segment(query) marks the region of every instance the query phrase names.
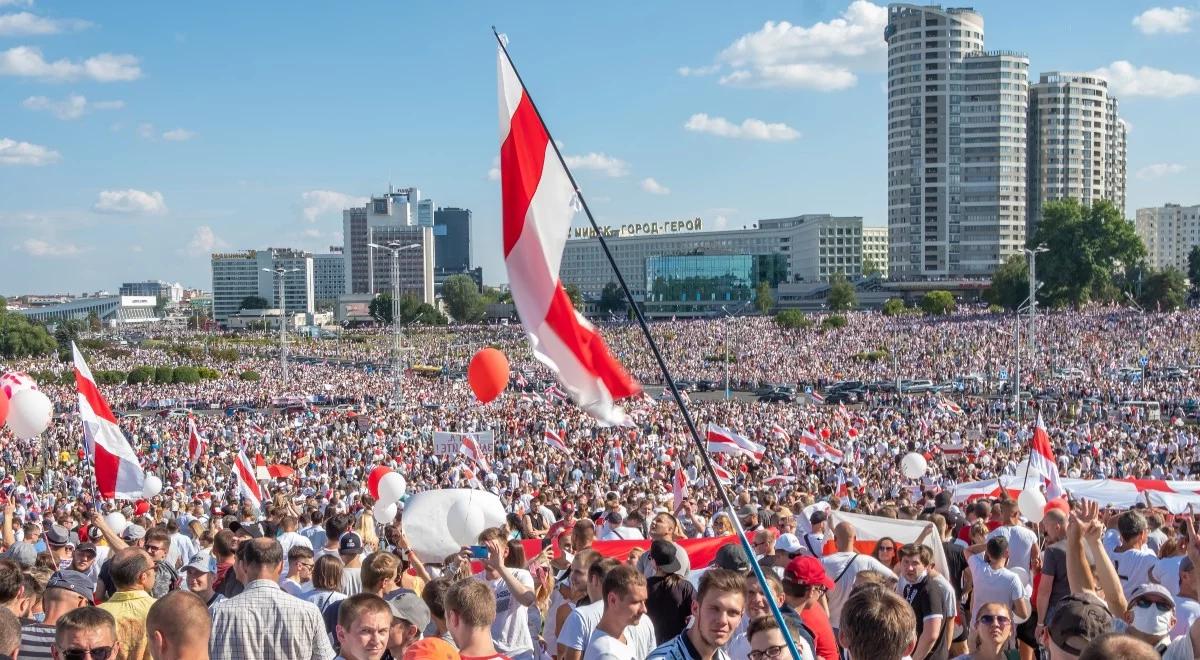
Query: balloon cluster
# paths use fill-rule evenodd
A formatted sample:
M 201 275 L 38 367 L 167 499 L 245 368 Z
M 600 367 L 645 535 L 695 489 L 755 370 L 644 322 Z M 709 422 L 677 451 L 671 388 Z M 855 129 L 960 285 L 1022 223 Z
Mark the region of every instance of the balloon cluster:
M 385 524 L 393 522 L 398 512 L 398 503 L 405 494 L 406 490 L 406 482 L 402 475 L 385 466 L 377 466 L 369 473 L 367 482 L 368 492 L 376 501 L 373 507 L 372 512 L 376 521 Z
M 49 426 L 53 412 L 53 407 L 48 397 L 38 389 L 36 382 L 26 374 L 19 372 L 8 372 L 0 376 L 0 423 L 5 423 L 17 439 L 30 439 L 38 436 Z

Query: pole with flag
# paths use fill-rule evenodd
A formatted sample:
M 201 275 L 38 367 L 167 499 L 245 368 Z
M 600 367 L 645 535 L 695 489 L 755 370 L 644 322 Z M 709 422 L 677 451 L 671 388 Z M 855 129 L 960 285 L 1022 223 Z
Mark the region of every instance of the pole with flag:
M 705 444 L 638 306 L 590 209 L 508 53 L 504 38 L 492 27 L 497 43 L 501 148 L 500 152 L 504 256 L 515 306 L 529 336 L 536 357 L 553 370 L 579 406 L 604 424 L 620 425 L 625 415 L 613 402 L 637 394 L 642 390 L 609 352 L 599 333 L 573 308 L 557 275 L 573 213 L 578 207 L 585 213 L 620 287 L 633 312 L 714 485 L 730 515 L 747 558 L 755 555 L 727 491 L 721 486 Z M 800 660 L 800 654 L 757 561 L 749 562 L 794 660 Z
M 135 500 L 141 498 L 145 476 L 136 454 L 123 434 L 109 406 L 101 394 L 90 370 L 77 346 L 72 342 L 74 369 L 78 393 L 79 416 L 82 422 L 88 457 L 93 467 L 95 488 L 103 499 L 116 499 Z

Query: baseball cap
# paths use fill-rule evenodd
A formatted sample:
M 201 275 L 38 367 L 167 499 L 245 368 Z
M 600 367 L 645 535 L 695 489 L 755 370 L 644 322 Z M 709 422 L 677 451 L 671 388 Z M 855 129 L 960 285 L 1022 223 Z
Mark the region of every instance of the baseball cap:
M 230 525 L 230 530 L 237 534 L 245 534 L 254 539 L 261 538 L 265 536 L 261 523 L 243 523 L 236 521 Z
M 63 546 L 71 544 L 70 533 L 66 528 L 60 525 L 54 524 L 46 528 L 45 536 L 47 544 L 53 546 Z
M 182 568 L 185 570 L 190 569 L 210 573 L 214 572 L 212 558 L 206 550 L 205 552 L 196 553 L 188 563 Z
M 14 560 L 24 568 L 31 568 L 36 564 L 37 558 L 37 551 L 33 545 L 26 543 L 14 543 L 4 557 Z
M 758 510 L 756 506 L 750 505 L 745 505 L 738 509 L 738 518 L 746 518 L 750 516 L 758 516 Z
M 394 618 L 403 620 L 413 625 L 420 631 L 424 631 L 429 625 L 431 618 L 430 609 L 419 596 L 412 592 L 405 592 L 387 602 Z
M 146 529 L 139 525 L 133 524 L 129 524 L 121 534 L 121 538 L 126 541 L 135 541 L 144 538 L 146 534 Z
M 460 660 L 459 652 L 451 644 L 440 638 L 432 637 L 416 641 L 405 649 L 402 660 Z
M 684 575 L 682 564 L 679 558 L 676 545 L 670 541 L 660 539 L 652 542 L 649 551 L 650 560 L 654 563 L 657 568 L 664 571 L 669 574 Z
M 790 533 L 786 533 L 781 535 L 776 541 L 775 546 L 775 550 L 781 550 L 788 554 L 793 554 L 801 551 L 802 545 L 797 535 Z
M 1100 636 L 1114 630 L 1112 617 L 1102 603 L 1094 595 L 1080 593 L 1068 595 L 1063 598 L 1047 625 L 1048 633 L 1052 641 L 1063 650 L 1074 655 L 1079 655 L 1090 642 Z
M 339 555 L 356 555 L 363 553 L 363 545 L 360 537 L 357 533 L 349 532 L 342 536 L 339 542 Z
M 721 547 L 718 551 L 713 563 L 719 568 L 741 572 L 745 572 L 749 570 L 750 566 L 743 548 L 737 543 L 731 543 Z
M 1134 588 L 1130 594 L 1128 600 L 1130 606 L 1140 599 L 1164 601 L 1168 603 L 1174 608 L 1176 602 L 1167 588 L 1160 584 L 1152 583 L 1143 583 Z
M 71 591 L 91 602 L 95 589 L 95 584 L 92 579 L 82 572 L 67 569 L 55 572 L 50 578 L 46 585 L 47 589 L 56 588 Z
M 94 555 L 98 554 L 97 549 L 95 544 L 89 541 L 90 542 L 79 543 L 75 548 L 76 551 L 86 552 L 90 552 Z
M 784 569 L 784 579 L 798 584 L 812 586 L 821 586 L 828 590 L 834 589 L 834 584 L 825 571 L 820 561 L 810 556 L 801 556 L 791 560 Z

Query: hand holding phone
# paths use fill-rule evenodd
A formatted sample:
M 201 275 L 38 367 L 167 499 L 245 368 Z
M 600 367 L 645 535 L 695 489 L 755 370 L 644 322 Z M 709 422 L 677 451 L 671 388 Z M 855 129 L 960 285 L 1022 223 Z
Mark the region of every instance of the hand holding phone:
M 477 545 L 473 545 L 468 547 L 470 557 L 474 559 L 487 559 L 489 552 L 487 546 Z

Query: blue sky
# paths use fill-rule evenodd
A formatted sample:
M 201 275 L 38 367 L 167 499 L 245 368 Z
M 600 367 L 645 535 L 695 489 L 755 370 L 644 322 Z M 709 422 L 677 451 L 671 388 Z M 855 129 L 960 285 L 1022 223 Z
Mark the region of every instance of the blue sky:
M 863 216 L 867 225 L 886 225 L 883 6 L 860 1 L 583 3 L 537 2 L 167 3 L 161 2 L 55 3 L 38 0 L 0 0 L 0 257 L 6 265 L 0 293 L 114 290 L 122 280 L 160 278 L 209 289 L 209 251 L 284 246 L 318 250 L 341 242 L 341 206 L 392 185 L 418 187 L 440 205 L 474 210 L 474 258 L 492 284 L 506 280 L 499 248 L 499 183 L 489 176 L 498 148 L 493 24 L 508 35 L 515 62 L 568 158 L 600 224 L 701 217 L 711 226 L 741 227 L 761 218 L 815 212 Z M 1106 69 L 1130 127 L 1127 212 L 1165 202 L 1200 203 L 1197 113 L 1200 96 L 1200 3 L 1158 4 L 1126 1 L 1030 3 L 991 0 L 973 4 L 984 15 L 986 48 L 1025 51 L 1033 72 Z

